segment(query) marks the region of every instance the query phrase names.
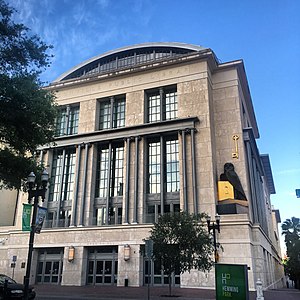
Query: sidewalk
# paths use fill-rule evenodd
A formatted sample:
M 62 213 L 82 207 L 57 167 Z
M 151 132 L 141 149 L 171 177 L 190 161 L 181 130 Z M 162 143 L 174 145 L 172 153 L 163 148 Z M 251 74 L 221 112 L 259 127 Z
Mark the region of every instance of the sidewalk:
M 36 285 L 35 287 L 37 294 L 36 300 L 52 300 L 56 299 L 67 300 L 75 300 L 79 299 L 92 300 L 98 299 L 105 300 L 148 300 L 148 287 L 127 287 L 105 286 L 65 286 L 43 285 Z M 164 287 L 150 287 L 149 292 L 149 300 L 165 300 L 169 299 L 188 300 L 206 300 L 215 299 L 215 291 L 211 290 L 190 288 L 172 288 L 172 293 L 175 297 L 167 297 L 169 293 L 168 288 Z M 300 291 L 295 289 L 281 289 L 279 290 L 272 290 L 264 291 L 264 300 L 300 300 Z M 256 300 L 256 292 L 249 292 L 249 300 Z

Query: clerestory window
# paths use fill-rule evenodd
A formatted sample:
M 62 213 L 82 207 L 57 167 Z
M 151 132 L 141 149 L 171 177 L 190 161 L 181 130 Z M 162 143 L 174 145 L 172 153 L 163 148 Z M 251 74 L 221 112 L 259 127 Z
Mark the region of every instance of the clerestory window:
M 165 87 L 160 89 L 146 91 L 147 113 L 147 121 L 150 123 L 168 120 L 176 119 L 178 110 L 177 95 L 177 87 Z
M 125 96 L 121 96 L 119 97 L 111 97 L 107 99 L 100 100 L 100 113 L 99 128 L 100 130 L 117 128 L 124 127 L 125 125 Z

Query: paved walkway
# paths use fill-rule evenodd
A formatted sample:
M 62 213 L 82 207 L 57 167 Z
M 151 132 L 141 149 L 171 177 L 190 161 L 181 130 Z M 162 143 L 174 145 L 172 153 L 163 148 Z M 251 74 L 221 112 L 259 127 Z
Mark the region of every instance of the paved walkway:
M 150 287 L 149 292 L 149 299 L 148 296 L 148 287 L 127 287 L 95 286 L 97 287 L 89 286 L 76 287 L 72 286 L 35 285 L 35 287 L 37 294 L 36 300 L 52 300 L 56 299 L 67 300 L 75 300 L 79 299 L 92 300 L 98 299 L 105 300 L 165 300 L 169 299 L 188 300 L 206 300 L 215 299 L 215 290 L 177 288 L 172 288 L 173 298 L 167 297 L 168 293 L 168 288 L 162 287 Z M 264 300 L 300 300 L 300 291 L 293 289 L 282 289 L 278 290 L 269 290 L 264 292 Z M 256 300 L 256 292 L 249 292 L 249 300 Z

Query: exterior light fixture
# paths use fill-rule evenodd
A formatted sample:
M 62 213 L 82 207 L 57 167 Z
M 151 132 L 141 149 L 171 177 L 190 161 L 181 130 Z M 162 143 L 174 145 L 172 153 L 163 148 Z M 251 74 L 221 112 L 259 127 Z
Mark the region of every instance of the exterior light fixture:
M 45 168 L 41 174 L 41 180 L 42 186 L 44 189 L 47 185 L 49 179 L 49 175 L 47 171 L 46 172 Z
M 33 185 L 35 183 L 36 175 L 35 176 L 34 172 L 31 172 L 28 176 L 27 181 L 29 185 Z
M 44 202 L 46 193 L 49 176 L 48 172 L 45 169 L 41 174 L 41 182 L 36 182 L 36 176 L 33 171 L 28 175 L 27 182 L 29 188 L 28 193 L 28 203 L 31 203 L 33 198 L 33 211 L 31 224 L 31 228 L 29 240 L 28 257 L 27 259 L 26 272 L 24 279 L 24 299 L 26 300 L 28 299 L 29 283 L 31 270 L 32 254 L 33 252 L 34 238 L 36 230 L 36 222 L 37 214 L 39 199 L 40 197 Z
M 130 246 L 127 244 L 125 244 L 124 247 L 124 260 L 127 261 L 130 259 Z
M 71 245 L 68 249 L 68 260 L 69 262 L 73 262 L 75 258 L 75 248 L 72 246 Z
M 207 219 L 208 232 L 210 233 L 212 229 L 213 233 L 213 237 L 214 249 L 214 253 L 215 263 L 217 263 L 219 259 L 219 256 L 217 248 L 216 233 L 216 229 L 220 234 L 220 216 L 217 214 L 215 217 L 215 222 L 214 220 L 211 224 L 211 217 L 209 216 L 208 215 L 206 221 Z

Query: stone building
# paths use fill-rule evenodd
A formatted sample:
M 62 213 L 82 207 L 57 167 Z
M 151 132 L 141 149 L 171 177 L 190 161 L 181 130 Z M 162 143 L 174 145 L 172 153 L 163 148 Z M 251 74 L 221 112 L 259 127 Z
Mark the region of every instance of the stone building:
M 193 45 L 177 43 L 146 43 L 110 51 L 82 63 L 59 77 L 47 87 L 56 94 L 61 114 L 57 121 L 57 137 L 54 145 L 46 145 L 40 148 L 39 158 L 48 169 L 51 181 L 43 207 L 47 207 L 47 214 L 41 234 L 35 234 L 31 282 L 38 284 L 85 285 L 124 285 L 127 278 L 129 286 L 141 286 L 147 283 L 149 271 L 141 250 L 152 226 L 160 214 L 183 210 L 192 213 L 205 212 L 213 217 L 219 212 L 221 229 L 217 234 L 219 263 L 247 264 L 248 268 L 249 286 L 253 290 L 258 277 L 262 280 L 264 288 L 281 286 L 283 274 L 277 224 L 280 220 L 279 211 L 272 209 L 270 195 L 275 193 L 269 156 L 260 154 L 256 143 L 259 133 L 245 71 L 242 60 L 220 63 L 211 49 Z M 14 225 L 0 227 L 0 273 L 12 274 L 11 263 L 12 257 L 16 256 L 15 278 L 21 282 L 24 275 L 28 244 L 28 232 L 22 232 L 22 203 L 27 202 L 27 195 L 19 193 Z M 204 273 L 196 271 L 173 275 L 171 284 L 183 287 L 214 287 L 214 270 Z M 243 188 L 246 200 L 234 196 L 235 187 L 225 180 L 219 182 L 225 163 L 232 163 Z M 151 284 L 162 285 L 169 283 L 161 270 L 159 262 L 152 262 Z

